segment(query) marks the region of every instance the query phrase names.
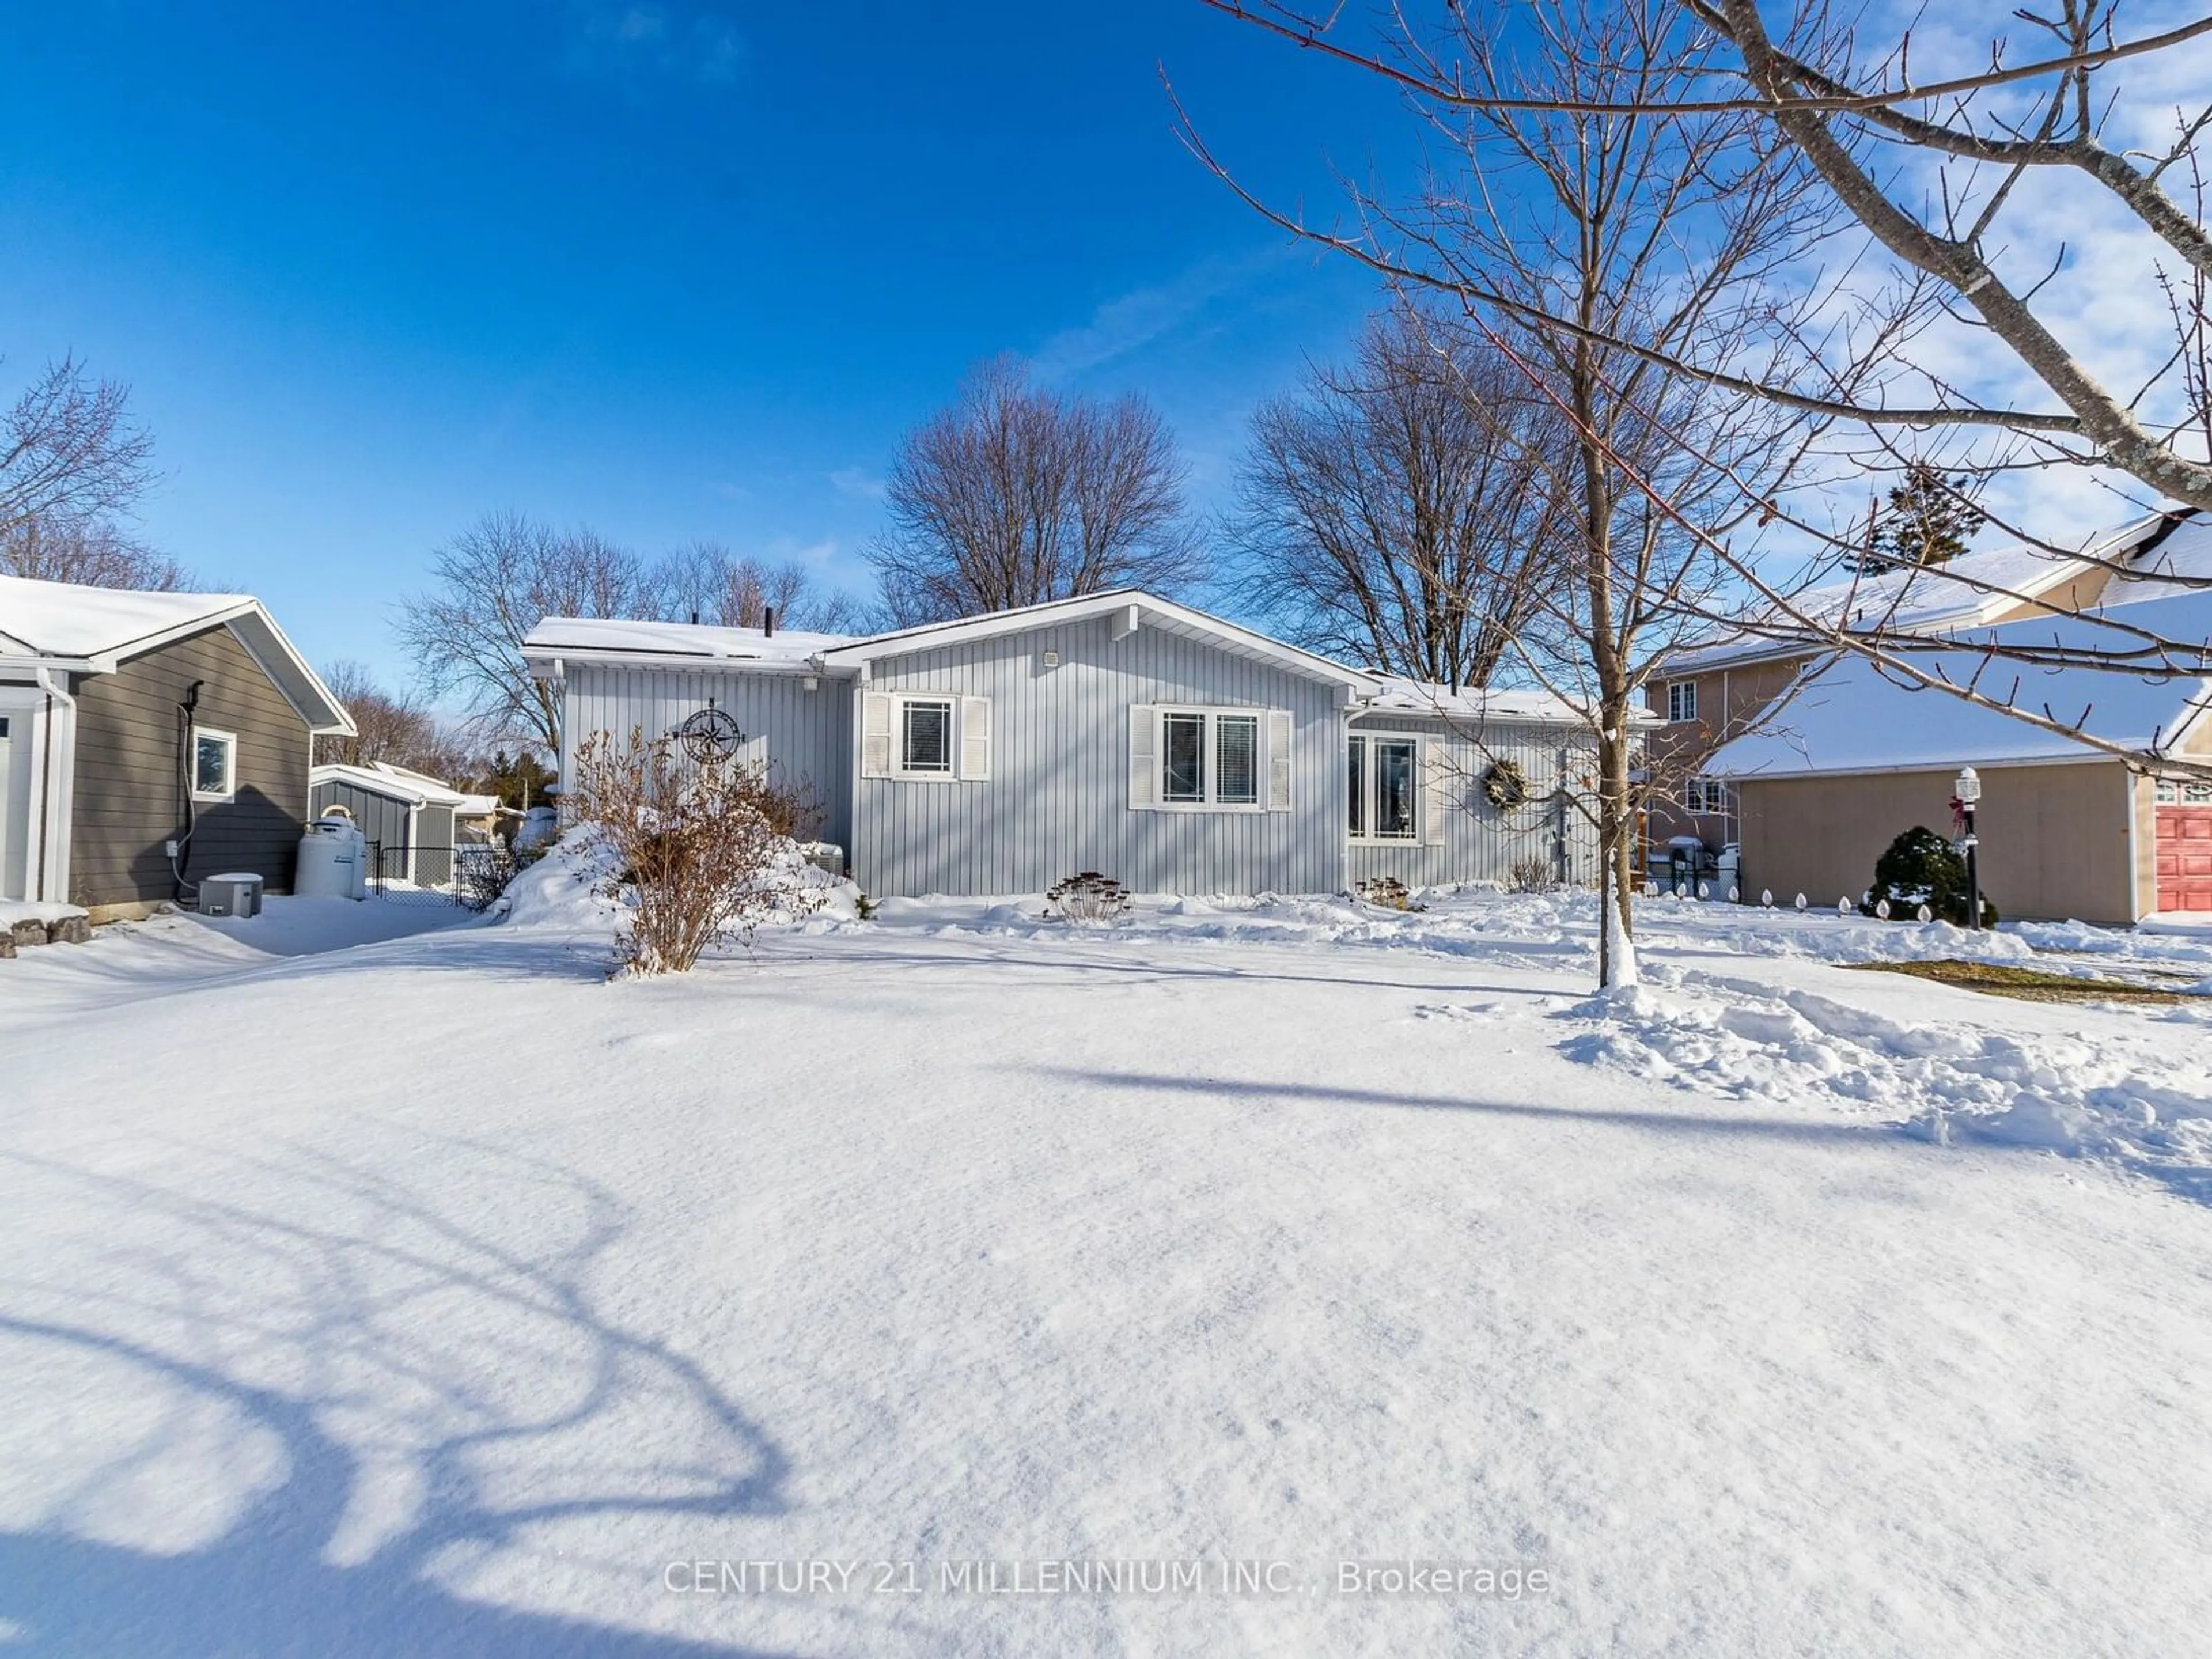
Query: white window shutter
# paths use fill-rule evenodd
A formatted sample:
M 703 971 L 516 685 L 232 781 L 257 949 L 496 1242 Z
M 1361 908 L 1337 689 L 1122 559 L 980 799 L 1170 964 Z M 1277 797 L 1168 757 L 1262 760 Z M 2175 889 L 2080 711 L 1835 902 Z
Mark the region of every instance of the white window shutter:
M 1428 845 L 1443 845 L 1446 842 L 1448 823 L 1455 807 L 1453 768 L 1443 744 L 1426 738 L 1422 743 L 1425 787 L 1423 840 Z
M 966 696 L 960 700 L 960 777 L 964 781 L 987 781 L 991 777 L 992 708 L 990 698 Z
M 1156 805 L 1158 793 L 1158 766 L 1157 750 L 1158 718 L 1156 706 L 1136 703 L 1129 710 L 1129 805 L 1132 810 L 1149 810 Z
M 1287 811 L 1291 810 L 1293 730 L 1292 717 L 1288 710 L 1270 709 L 1267 716 L 1267 746 L 1268 773 L 1267 809 L 1271 811 Z
M 869 692 L 863 694 L 860 775 L 865 778 L 887 776 L 890 774 L 892 709 L 894 699 L 889 694 Z

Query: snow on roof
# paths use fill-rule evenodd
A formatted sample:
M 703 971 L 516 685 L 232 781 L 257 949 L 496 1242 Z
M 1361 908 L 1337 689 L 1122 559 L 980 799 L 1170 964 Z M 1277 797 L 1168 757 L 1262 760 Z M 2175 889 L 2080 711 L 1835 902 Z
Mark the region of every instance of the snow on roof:
M 1203 641 L 1228 653 L 1269 662 L 1300 674 L 1366 691 L 1377 678 L 1367 671 L 1351 667 L 1251 628 L 1138 588 L 1125 586 L 904 629 L 845 642 L 829 654 L 839 665 L 854 665 L 1042 628 L 1107 617 L 1127 618 L 1132 625 Z
M 92 663 L 97 672 L 109 670 L 115 660 L 134 656 L 208 628 L 224 624 L 315 733 L 351 734 L 356 730 L 346 711 L 259 602 L 250 595 L 134 591 L 0 575 L 0 654 Z
M 523 643 L 525 653 L 548 656 L 565 653 L 684 657 L 786 665 L 800 665 L 825 650 L 851 642 L 847 635 L 780 629 L 771 636 L 761 629 L 669 622 L 548 617 L 530 631 Z
M 1511 722 L 1581 726 L 1589 723 L 1587 713 L 1568 700 L 1543 690 L 1462 688 L 1379 674 L 1382 694 L 1363 706 L 1369 711 L 1417 713 L 1479 722 L 1492 720 Z
M 0 576 L 0 633 L 13 648 L 27 654 L 77 659 L 117 655 L 140 641 L 224 618 L 255 603 L 248 595 L 118 590 L 11 576 Z
M 1863 623 L 1887 630 L 1917 632 L 1985 621 L 2025 600 L 2044 596 L 2069 579 L 2097 574 L 2098 568 L 2088 558 L 2116 559 L 2167 526 L 2169 516 L 2160 513 L 2080 538 L 2077 552 L 2055 552 L 2043 547 L 2014 546 L 1960 556 L 1945 563 L 1843 580 L 1790 596 L 1791 610 L 1817 621 L 1849 627 Z M 1696 670 L 1753 655 L 1806 648 L 1803 623 L 1779 616 L 1770 629 L 1753 623 L 1671 655 L 1668 665 L 1675 671 Z M 2191 519 L 2165 539 L 2203 527 Z M 2147 556 L 2154 559 L 2166 544 L 2163 542 Z
M 2002 712 L 1974 706 L 1943 690 L 1914 687 L 1863 657 L 1844 653 L 1813 675 L 1774 717 L 1771 728 L 1728 742 L 1703 769 L 1710 775 L 1738 778 L 2087 758 L 2099 752 L 2072 738 L 2038 728 Z M 1989 659 L 1983 643 L 2110 650 L 2130 643 L 2115 634 L 2115 622 L 2154 632 L 2164 639 L 2212 647 L 2212 591 L 2175 592 L 2166 584 L 2148 581 L 2130 585 L 2089 612 L 2033 618 L 1955 635 L 1957 647 L 1911 653 L 1913 665 L 1963 685 L 1978 675 L 1982 692 L 2081 726 L 2094 738 L 2137 750 L 2170 744 L 2212 699 L 2212 681 L 2191 676 L 2155 679 L 2087 666 L 2051 668 Z
M 363 765 L 333 763 L 315 766 L 311 771 L 311 783 L 343 782 L 380 794 L 419 805 L 435 805 L 460 810 L 462 804 L 474 799 L 428 775 L 383 763 L 373 763 Z

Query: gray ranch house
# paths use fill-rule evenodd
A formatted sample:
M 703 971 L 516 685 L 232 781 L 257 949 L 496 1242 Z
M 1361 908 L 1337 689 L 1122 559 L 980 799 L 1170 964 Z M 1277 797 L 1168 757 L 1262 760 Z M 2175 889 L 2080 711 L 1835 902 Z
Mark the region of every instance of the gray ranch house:
M 851 877 L 872 896 L 1032 895 L 1077 871 L 1099 870 L 1137 891 L 1200 895 L 1339 892 L 1384 875 L 1413 886 L 1501 880 L 1532 860 L 1553 879 L 1586 882 L 1595 872 L 1595 841 L 1583 811 L 1590 747 L 1579 711 L 1540 693 L 1454 692 L 1346 666 L 1253 630 L 1141 591 L 1121 590 L 861 638 L 672 623 L 548 617 L 530 633 L 523 651 L 533 676 L 560 687 L 562 777 L 574 778 L 578 746 L 592 734 L 663 736 L 704 718 L 722 726 L 742 757 L 811 784 L 823 808 L 823 838 L 846 849 Z

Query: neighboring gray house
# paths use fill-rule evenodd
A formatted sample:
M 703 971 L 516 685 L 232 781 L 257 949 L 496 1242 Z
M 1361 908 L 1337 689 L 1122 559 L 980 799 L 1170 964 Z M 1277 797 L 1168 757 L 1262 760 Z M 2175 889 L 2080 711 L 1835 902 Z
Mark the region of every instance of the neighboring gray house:
M 592 733 L 659 738 L 711 708 L 736 723 L 741 755 L 812 784 L 823 807 L 823 838 L 845 848 L 854 880 L 873 896 L 1030 894 L 1080 870 L 1098 869 L 1138 891 L 1233 895 L 1332 892 L 1383 874 L 1418 885 L 1505 878 L 1516 861 L 1539 857 L 1560 879 L 1586 880 L 1595 868 L 1591 839 L 1571 799 L 1588 770 L 1584 722 L 1564 702 L 1532 694 L 1458 695 L 1347 667 L 1247 629 L 1141 592 L 1123 590 L 863 638 L 647 623 L 547 617 L 525 641 L 532 673 L 561 686 L 562 780 L 574 780 L 577 746 Z M 1482 783 L 1501 759 L 1518 769 L 1528 799 L 1504 810 L 1490 805 Z
M 274 892 L 289 890 L 308 803 L 311 744 L 316 733 L 351 734 L 349 718 L 257 600 L 246 596 L 129 592 L 0 575 L 0 898 L 78 903 L 100 918 L 141 915 L 160 902 L 190 896 L 199 875 L 258 872 Z

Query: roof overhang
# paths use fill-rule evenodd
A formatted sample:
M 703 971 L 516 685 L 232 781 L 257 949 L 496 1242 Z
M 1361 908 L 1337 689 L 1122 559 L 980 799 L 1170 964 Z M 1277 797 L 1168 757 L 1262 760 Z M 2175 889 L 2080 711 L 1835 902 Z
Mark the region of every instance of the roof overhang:
M 856 668 L 840 669 L 825 663 L 820 656 L 806 659 L 751 657 L 738 654 L 626 650 L 526 644 L 520 652 L 533 679 L 549 682 L 562 680 L 570 666 L 588 666 L 668 669 L 702 673 L 736 672 L 809 678 L 855 673 Z
M 346 710 L 258 600 L 251 600 L 222 620 L 316 735 L 355 736 L 357 730 Z M 149 643 L 118 653 L 118 657 L 138 654 L 154 647 Z
M 1879 765 L 1844 765 L 1828 768 L 1767 769 L 1739 772 L 1729 771 L 1719 756 L 1699 768 L 1699 775 L 1722 780 L 1735 785 L 1845 779 L 1850 777 L 1915 774 L 1955 774 L 1969 764 L 1978 771 L 2037 767 L 2093 764 L 2131 765 L 2124 757 L 2085 748 L 2078 752 L 1902 762 Z
M 341 781 L 365 791 L 416 805 L 433 805 L 458 807 L 471 799 L 459 792 L 417 785 L 369 768 L 341 763 L 330 763 L 310 768 L 310 785 Z
M 984 616 L 901 629 L 824 650 L 819 659 L 828 670 L 860 670 L 881 660 L 1042 629 L 1097 621 L 1107 623 L 1119 639 L 1142 628 L 1204 641 L 1230 653 L 1267 663 L 1305 678 L 1370 694 L 1382 690 L 1379 678 L 1216 617 L 1139 590 L 1122 589 L 990 613 Z

